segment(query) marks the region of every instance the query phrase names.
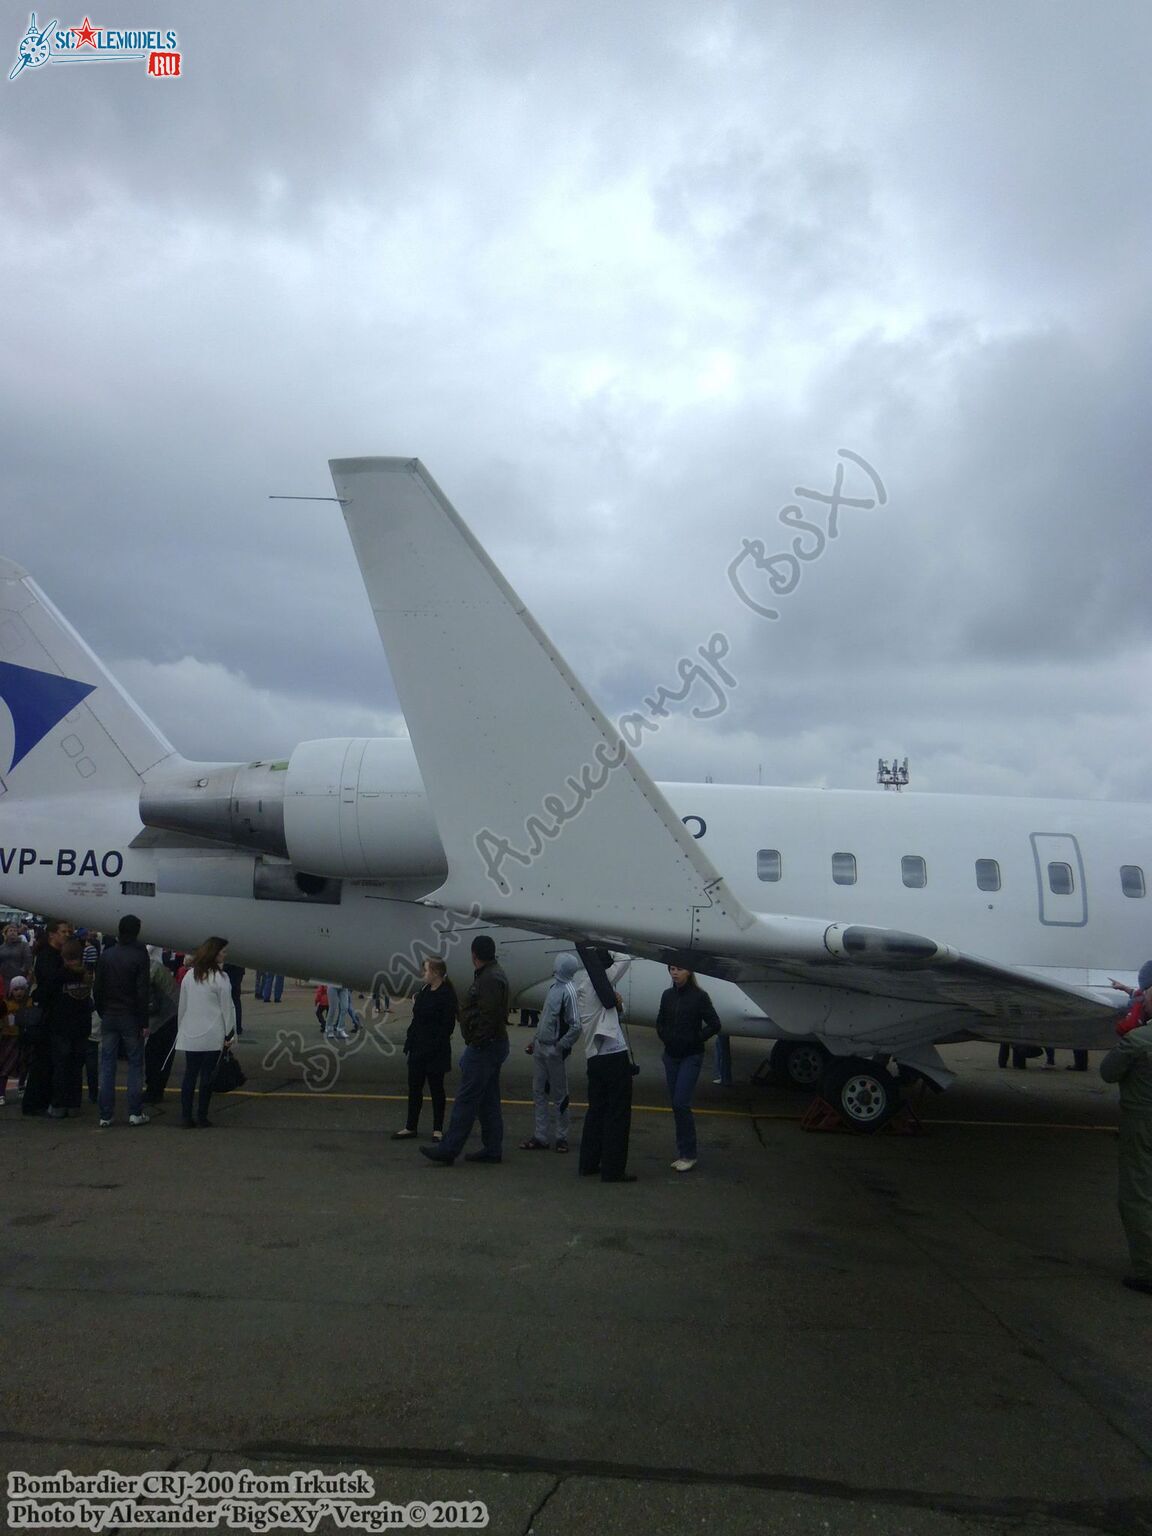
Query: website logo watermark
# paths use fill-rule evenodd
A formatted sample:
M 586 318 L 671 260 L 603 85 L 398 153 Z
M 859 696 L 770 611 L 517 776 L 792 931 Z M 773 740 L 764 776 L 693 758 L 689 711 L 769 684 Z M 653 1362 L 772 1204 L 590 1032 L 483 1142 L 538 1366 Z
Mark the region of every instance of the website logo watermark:
M 182 58 L 175 29 L 144 30 L 95 27 L 87 15 L 79 26 L 60 26 L 56 18 L 42 27 L 33 11 L 26 33 L 19 42 L 17 57 L 8 77 L 11 82 L 28 70 L 56 64 L 133 62 L 145 64 L 146 75 L 155 78 L 174 78 L 182 74 Z

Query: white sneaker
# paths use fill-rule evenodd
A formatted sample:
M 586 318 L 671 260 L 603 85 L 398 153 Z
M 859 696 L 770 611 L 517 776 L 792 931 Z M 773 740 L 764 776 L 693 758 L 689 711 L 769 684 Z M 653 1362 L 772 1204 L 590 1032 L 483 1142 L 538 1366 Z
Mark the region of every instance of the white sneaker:
M 3 1107 L 6 1103 L 6 1097 L 0 1094 L 0 1107 Z
M 334 1038 L 343 1041 L 349 1040 L 350 1036 L 344 1029 L 338 1029 Z
M 109 1128 L 113 1123 L 111 1119 L 102 1119 L 99 1120 L 99 1128 Z
M 683 1173 L 688 1171 L 695 1167 L 697 1159 L 689 1159 L 681 1158 L 674 1161 L 671 1166 L 675 1171 Z
M 138 1126 L 150 1123 L 150 1116 L 143 1113 L 135 1115 L 130 1115 L 128 1122 L 130 1126 Z

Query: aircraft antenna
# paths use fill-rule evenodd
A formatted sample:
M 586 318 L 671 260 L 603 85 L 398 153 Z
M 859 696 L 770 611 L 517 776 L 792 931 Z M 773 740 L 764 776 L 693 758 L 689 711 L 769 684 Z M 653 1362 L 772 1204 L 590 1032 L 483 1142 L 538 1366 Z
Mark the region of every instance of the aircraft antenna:
M 909 763 L 906 755 L 901 764 L 894 755 L 890 765 L 881 757 L 878 762 L 877 782 L 887 790 L 893 790 L 898 792 L 909 783 Z

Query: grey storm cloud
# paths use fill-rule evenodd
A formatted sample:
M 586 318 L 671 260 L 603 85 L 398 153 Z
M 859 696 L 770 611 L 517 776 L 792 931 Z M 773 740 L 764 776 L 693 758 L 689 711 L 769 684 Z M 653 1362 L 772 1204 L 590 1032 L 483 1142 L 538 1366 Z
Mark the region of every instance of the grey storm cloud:
M 605 708 L 635 709 L 718 632 L 737 680 L 713 715 L 702 684 L 644 742 L 645 761 L 661 776 L 857 786 L 870 782 L 877 753 L 909 752 L 919 788 L 1146 798 L 1152 778 L 1128 745 L 1151 654 L 1142 431 L 1152 337 L 1144 277 L 1151 216 L 1140 190 L 1152 120 L 1142 76 L 1152 22 L 1134 3 L 1075 13 L 1046 6 L 853 5 L 463 3 L 240 6 L 107 7 L 101 26 L 175 26 L 184 58 L 180 80 L 151 80 L 129 65 L 45 67 L 2 82 L 4 352 L 0 356 L 3 551 L 24 563 L 187 755 L 229 759 L 287 749 L 300 737 L 404 728 L 337 506 L 268 500 L 269 492 L 331 496 L 327 458 L 368 452 L 420 455 Z M 728 573 L 745 540 L 786 551 L 795 532 L 778 519 L 799 488 L 828 489 L 844 447 L 872 463 L 890 493 L 886 506 L 851 511 L 771 622 L 740 599 Z M 26 19 L 9 25 L 12 60 Z

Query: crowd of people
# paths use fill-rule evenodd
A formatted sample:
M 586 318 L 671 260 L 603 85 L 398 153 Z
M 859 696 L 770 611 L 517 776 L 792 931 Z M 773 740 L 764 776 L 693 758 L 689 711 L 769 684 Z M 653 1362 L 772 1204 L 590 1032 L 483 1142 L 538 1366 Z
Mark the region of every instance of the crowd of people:
M 142 945 L 140 919 L 128 915 L 120 921 L 116 938 L 102 943 L 98 934 L 74 934 L 70 923 L 50 919 L 36 935 L 10 924 L 0 947 L 0 1105 L 6 1104 L 9 1081 L 15 1075 L 23 1114 L 61 1119 L 80 1114 L 86 1073 L 89 1098 L 98 1104 L 100 1128 L 110 1128 L 115 1118 L 119 1061 L 126 1061 L 127 1124 L 137 1128 L 151 1122 L 144 1103 L 162 1100 L 176 1050 L 184 1052 L 184 1076 L 181 1087 L 182 1125 L 191 1128 L 211 1126 L 207 1110 L 221 1057 L 229 1052 L 239 1028 L 236 993 L 244 970 L 225 965 L 226 940 L 210 937 L 190 958 Z
M 191 957 L 144 946 L 138 917 L 123 917 L 113 941 L 50 918 L 36 933 L 11 924 L 0 947 L 0 1105 L 14 1076 L 24 1114 L 66 1119 L 81 1112 L 85 1072 L 102 1130 L 115 1122 L 119 1062 L 126 1061 L 127 1122 L 134 1128 L 151 1123 L 145 1104 L 162 1100 L 176 1051 L 182 1051 L 181 1124 L 188 1129 L 212 1126 L 208 1108 L 222 1064 L 241 1031 L 240 968 L 227 964 L 227 940 L 210 936 Z M 472 945 L 473 980 L 461 1004 L 442 960 L 427 959 L 404 1044 L 408 1068 L 408 1113 L 394 1140 L 416 1139 L 426 1090 L 432 1104 L 432 1144 L 420 1150 L 441 1166 L 455 1162 L 479 1119 L 482 1145 L 465 1160 L 491 1163 L 503 1161 L 500 1071 L 509 1054 L 509 987 L 490 936 L 480 935 Z M 631 1182 L 627 1166 L 634 1064 L 617 985 L 631 963 L 597 951 L 590 960 L 561 954 L 532 1039 L 534 1127 L 522 1150 L 569 1152 L 568 1060 L 580 1040 L 586 1049 L 588 1106 L 579 1151 L 579 1172 L 610 1182 Z M 673 965 L 657 1022 L 675 1128 L 677 1172 L 688 1172 L 698 1161 L 692 1104 L 706 1044 L 722 1027 L 710 1000 L 689 970 Z M 362 1024 L 347 986 L 328 982 L 316 990 L 316 1015 L 328 1039 L 345 1040 Z M 449 1119 L 445 1080 L 452 1067 L 452 1038 L 458 1027 L 463 1038 L 459 1084 Z M 273 1005 L 283 997 L 283 976 L 259 971 L 254 996 Z M 372 1002 L 382 1014 L 391 1002 L 378 986 Z
M 80 1113 L 85 1071 L 103 1130 L 114 1123 L 119 1060 L 126 1060 L 127 1123 L 135 1128 L 150 1123 L 144 1104 L 162 1099 L 175 1051 L 184 1053 L 180 1122 L 185 1129 L 209 1128 L 212 1093 L 241 1029 L 240 968 L 227 963 L 227 939 L 209 936 L 190 957 L 144 947 L 139 918 L 125 915 L 113 941 L 50 919 L 38 930 L 10 923 L 0 944 L 0 1106 L 15 1076 L 23 1113 L 59 1119 Z M 510 989 L 490 935 L 478 935 L 471 943 L 472 980 L 461 1002 L 440 958 L 426 959 L 404 1044 L 409 1082 L 406 1123 L 391 1136 L 396 1141 L 417 1139 L 426 1089 L 431 1101 L 432 1141 L 418 1150 L 442 1168 L 458 1160 L 498 1165 L 505 1150 L 500 1074 L 509 1054 Z M 579 1148 L 578 1173 L 607 1182 L 634 1182 L 627 1168 L 635 1064 L 617 986 L 631 963 L 600 949 L 560 955 L 528 1049 L 533 1058 L 533 1129 L 520 1150 L 570 1152 L 569 1060 L 582 1043 L 585 1057 L 587 1105 Z M 1152 1295 L 1152 966 L 1141 967 L 1136 988 L 1112 981 L 1128 997 L 1117 1025 L 1118 1044 L 1101 1061 L 1101 1077 L 1120 1087 L 1120 1211 L 1132 1262 L 1124 1285 Z M 656 1022 L 675 1134 L 674 1171 L 687 1174 L 698 1162 L 693 1102 L 708 1040 L 723 1038 L 716 1009 L 690 969 L 671 963 Z M 348 987 L 330 982 L 316 992 L 317 1016 L 328 1038 L 349 1039 L 346 1023 L 361 1027 Z M 457 1026 L 464 1041 L 457 1089 L 449 1116 L 446 1085 Z M 284 977 L 258 972 L 256 996 L 273 1005 L 282 998 Z M 480 1146 L 463 1150 L 479 1121 Z M 374 1005 L 387 1012 L 389 999 L 378 992 Z

